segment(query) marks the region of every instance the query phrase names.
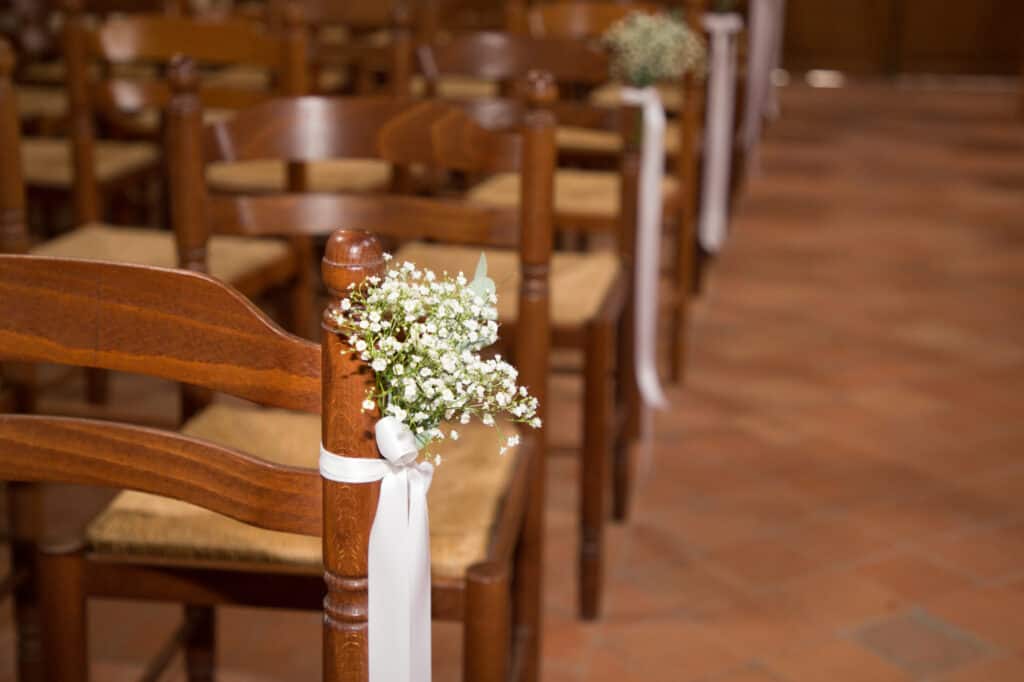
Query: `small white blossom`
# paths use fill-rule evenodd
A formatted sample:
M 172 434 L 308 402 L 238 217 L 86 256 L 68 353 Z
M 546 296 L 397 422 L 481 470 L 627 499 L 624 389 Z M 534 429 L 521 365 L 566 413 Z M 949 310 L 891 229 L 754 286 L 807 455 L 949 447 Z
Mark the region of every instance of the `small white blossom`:
M 363 401 L 361 406 L 363 411 L 371 411 L 376 407 L 375 402 L 371 399 L 367 399 Z

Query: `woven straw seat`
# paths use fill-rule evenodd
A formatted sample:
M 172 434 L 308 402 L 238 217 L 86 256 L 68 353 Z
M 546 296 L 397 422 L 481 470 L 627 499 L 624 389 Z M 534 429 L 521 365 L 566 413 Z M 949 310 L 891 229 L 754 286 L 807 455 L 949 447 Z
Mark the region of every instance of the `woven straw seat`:
M 617 172 L 587 171 L 560 169 L 555 173 L 555 211 L 560 219 L 615 219 L 619 216 L 620 196 L 620 176 Z M 516 207 L 519 202 L 519 177 L 514 174 L 499 174 L 487 179 L 473 188 L 468 195 L 469 199 L 476 202 L 506 208 Z M 665 177 L 663 181 L 663 195 L 674 193 L 677 183 L 673 177 Z
M 499 94 L 496 82 L 462 76 L 449 75 L 441 77 L 437 84 L 437 96 L 446 99 L 479 99 L 495 97 Z M 426 90 L 426 80 L 421 76 L 417 76 L 412 79 L 411 84 L 412 91 L 415 96 L 425 96 Z
M 584 253 L 555 253 L 552 258 L 550 276 L 552 321 L 556 326 L 573 327 L 583 324 L 597 315 L 620 273 L 618 257 L 612 252 L 603 250 Z M 410 261 L 421 267 L 429 268 L 439 274 L 445 270 L 451 273 L 462 272 L 471 277 L 478 262 L 481 250 L 477 248 L 415 242 L 403 246 L 396 254 L 397 259 Z M 499 321 L 512 322 L 517 318 L 519 285 L 519 260 L 517 251 L 485 250 L 487 256 L 488 274 L 495 282 L 497 290 Z
M 68 98 L 65 90 L 61 88 L 42 86 L 19 86 L 16 90 L 16 99 L 19 116 L 23 119 L 61 119 L 67 114 L 68 106 Z
M 22 142 L 22 155 L 24 179 L 28 186 L 60 188 L 66 189 L 72 187 L 73 175 L 70 140 L 63 138 L 24 138 Z M 147 143 L 99 141 L 94 147 L 97 179 L 102 183 L 114 181 L 144 170 L 156 164 L 158 157 L 157 147 Z
M 595 105 L 605 107 L 618 107 L 621 103 L 621 95 L 622 85 L 618 83 L 608 83 L 593 90 L 590 95 L 590 102 Z M 676 84 L 666 83 L 657 86 L 661 100 L 666 111 L 672 113 L 679 112 L 682 107 L 683 97 L 680 86 Z
M 321 539 L 259 529 L 183 502 L 137 492 L 122 492 L 91 525 L 86 533 L 95 551 L 125 553 L 184 559 L 233 560 L 302 566 L 320 572 Z M 457 426 L 461 436 L 458 441 L 445 441 L 433 448 L 443 456 L 443 463 L 436 472 L 429 495 L 432 568 L 435 577 L 461 577 L 469 566 L 485 558 L 492 530 L 513 470 L 515 451 L 498 456 L 498 436 L 494 429 L 479 425 Z M 320 416 L 278 410 L 215 403 L 186 424 L 183 433 L 228 446 L 277 463 L 316 469 L 321 431 Z
M 559 126 L 556 132 L 556 141 L 560 150 L 574 152 L 609 154 L 616 154 L 622 150 L 622 139 L 619 133 L 611 131 L 569 126 Z M 677 123 L 669 122 L 666 127 L 665 136 L 665 152 L 670 155 L 677 153 L 679 146 L 679 129 Z
M 143 228 L 118 227 L 101 224 L 87 224 L 54 239 L 43 243 L 32 250 L 32 254 L 51 257 L 109 261 L 170 268 L 177 267 L 176 249 L 172 233 Z M 208 260 L 211 275 L 227 282 L 236 283 L 251 274 L 290 258 L 292 253 L 284 242 L 270 239 L 218 235 L 211 238 L 208 247 Z
M 387 162 L 371 159 L 331 159 L 310 163 L 308 167 L 309 191 L 320 192 L 356 192 L 377 190 L 386 187 L 391 178 L 391 167 Z M 230 192 L 284 192 L 286 187 L 286 165 L 279 160 L 252 160 L 240 162 L 212 164 L 207 171 L 207 179 L 212 189 Z

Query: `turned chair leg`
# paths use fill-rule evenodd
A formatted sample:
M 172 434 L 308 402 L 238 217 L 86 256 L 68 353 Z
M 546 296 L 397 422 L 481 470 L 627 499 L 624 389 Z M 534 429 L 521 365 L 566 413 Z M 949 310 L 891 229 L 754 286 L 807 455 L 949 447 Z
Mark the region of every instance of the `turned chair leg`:
M 184 648 L 187 677 L 188 682 L 213 682 L 215 673 L 216 645 L 215 629 L 216 625 L 216 615 L 214 607 L 206 606 L 186 605 L 184 609 L 186 623 Z
M 15 581 L 13 596 L 16 643 L 16 665 L 18 682 L 43 682 L 45 675 L 39 606 L 34 567 L 35 549 L 30 543 L 15 541 L 11 548 L 10 568 L 12 577 Z
M 38 583 L 41 611 L 42 639 L 48 680 L 63 682 L 88 682 L 89 674 L 86 597 L 84 590 L 84 558 L 80 547 L 72 548 L 43 548 L 37 555 Z
M 619 328 L 618 356 L 616 362 L 616 407 L 621 413 L 621 428 L 615 433 L 613 481 L 613 520 L 622 521 L 628 517 L 632 480 L 631 444 L 640 435 L 642 415 L 642 405 L 636 381 L 632 319 L 628 311 Z
M 495 563 L 480 563 L 472 566 L 467 570 L 463 658 L 463 682 L 503 682 L 508 679 L 510 656 L 510 587 L 508 570 L 505 566 Z
M 16 666 L 19 682 L 43 682 L 45 678 L 39 597 L 36 564 L 36 547 L 30 538 L 35 538 L 41 514 L 41 494 L 38 484 L 12 482 L 7 484 L 8 524 L 12 538 L 10 558 L 10 572 L 16 640 Z
M 581 617 L 588 620 L 597 618 L 600 608 L 600 601 L 603 582 L 603 534 L 606 518 L 605 493 L 608 481 L 608 465 L 611 455 L 609 437 L 615 421 L 610 388 L 612 357 L 614 336 L 612 325 L 602 322 L 590 324 L 584 356 L 584 386 L 585 402 L 580 501 L 579 592 Z

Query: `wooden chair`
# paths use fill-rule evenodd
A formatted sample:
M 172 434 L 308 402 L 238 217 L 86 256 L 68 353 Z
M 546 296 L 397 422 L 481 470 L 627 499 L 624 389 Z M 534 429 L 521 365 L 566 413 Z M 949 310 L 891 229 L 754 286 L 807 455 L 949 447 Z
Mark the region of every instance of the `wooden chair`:
M 697 278 L 695 221 L 697 213 L 697 193 L 701 122 L 704 103 L 704 80 L 693 74 L 686 74 L 680 83 L 668 83 L 658 86 L 668 113 L 676 115 L 666 131 L 666 153 L 672 172 L 664 194 L 665 221 L 673 227 L 675 247 L 670 267 L 671 290 L 667 302 L 671 315 L 668 344 L 670 351 L 670 376 L 674 382 L 682 380 L 685 370 L 688 300 Z M 531 6 L 520 0 L 509 3 L 509 29 L 534 36 L 575 40 L 593 40 L 599 37 L 615 22 L 635 11 L 664 11 L 664 6 L 647 3 L 583 2 L 544 3 Z M 598 159 L 613 156 L 618 152 L 621 142 L 617 135 L 563 127 L 560 131 L 560 153 L 571 158 Z M 683 0 L 674 4 L 681 7 L 690 26 L 699 26 L 708 0 Z M 603 106 L 614 106 L 619 100 L 619 84 L 611 84 L 592 90 L 591 102 Z
M 580 130 L 612 131 L 627 141 L 616 172 L 559 169 L 555 175 L 555 219 L 557 228 L 614 235 L 618 248 L 584 253 L 556 252 L 552 260 L 552 312 L 556 346 L 583 351 L 584 407 L 580 489 L 579 592 L 581 616 L 590 619 L 599 614 L 604 568 L 603 530 L 607 519 L 608 463 L 614 461 L 614 517 L 624 519 L 628 505 L 630 471 L 629 448 L 636 428 L 638 403 L 634 373 L 630 296 L 633 268 L 635 213 L 637 185 L 636 110 L 598 108 L 586 102 L 560 100 L 550 105 L 562 131 L 571 125 Z M 451 74 L 493 81 L 510 90 L 532 71 L 545 70 L 567 88 L 607 82 L 608 68 L 606 55 L 579 41 L 533 38 L 506 33 L 484 32 L 452 37 L 420 49 L 422 69 L 428 82 L 428 92 L 434 92 L 440 79 Z M 397 256 L 439 269 L 467 269 L 473 264 L 477 251 L 460 245 L 417 243 L 402 247 Z M 506 173 L 485 179 L 466 193 L 467 199 L 477 204 L 513 208 L 519 204 L 519 179 Z M 512 254 L 490 251 L 487 259 L 497 285 L 515 286 Z M 518 332 L 515 308 L 498 307 L 503 328 Z
M 359 402 L 373 374 L 352 355 L 341 355 L 342 339 L 326 325 L 321 346 L 283 333 L 234 289 L 201 274 L 139 266 L 2 254 L 0 266 L 0 360 L 74 363 L 110 370 L 141 372 L 174 380 L 192 382 L 274 406 L 323 412 L 316 435 L 329 449 L 352 457 L 377 458 L 372 435 L 374 416 L 360 412 Z M 37 482 L 50 481 L 109 486 L 171 497 L 258 528 L 307 536 L 324 558 L 321 584 L 308 592 L 324 597 L 314 608 L 323 610 L 323 680 L 357 682 L 367 677 L 367 551 L 376 497 L 375 484 L 355 485 L 323 480 L 315 469 L 284 467 L 184 434 L 148 429 L 122 423 L 2 413 L 0 423 L 0 480 Z M 86 548 L 42 545 L 38 557 L 48 680 L 89 680 L 86 589 L 95 579 L 97 564 Z M 322 272 L 335 306 L 348 285 L 382 270 L 380 246 L 366 233 L 340 231 L 332 236 Z M 231 592 L 227 585 L 206 584 L 205 598 L 216 601 Z M 145 577 L 150 584 L 159 580 L 160 570 Z
M 122 69 L 135 64 L 164 65 L 186 45 L 205 63 L 223 64 L 249 60 L 277 69 L 285 93 L 305 92 L 305 36 L 299 15 L 293 15 L 290 32 L 278 38 L 247 22 L 210 21 L 160 14 L 116 16 L 91 27 L 83 15 L 81 3 L 71 0 L 65 13 L 64 42 L 71 107 L 71 140 L 26 138 L 21 145 L 26 179 L 38 174 L 71 172 L 75 230 L 34 247 L 35 254 L 56 257 L 109 259 L 171 268 L 184 259 L 172 234 L 146 228 L 112 224 L 104 220 L 103 198 L 111 189 L 111 176 L 105 173 L 101 150 L 117 147 L 140 162 L 127 176 L 118 175 L 115 184 L 138 181 L 143 175 L 159 178 L 158 147 L 148 142 L 98 141 L 95 135 L 99 124 L 121 137 L 146 139 L 154 134 L 153 116 L 168 98 L 167 86 L 148 73 L 131 79 Z M 279 241 L 219 237 L 211 246 L 211 272 L 251 296 L 291 285 L 311 266 L 302 259 L 308 250 Z M 269 95 L 209 86 L 202 93 L 211 107 L 225 112 Z M 103 373 L 89 372 L 87 392 L 91 402 L 105 403 L 108 383 Z M 293 328 L 309 334 L 309 314 L 292 320 Z M 238 169 L 225 169 L 227 174 L 242 172 Z
M 401 94 L 407 91 L 412 48 L 410 15 L 403 2 L 373 4 L 365 2 L 339 3 L 322 0 L 271 0 L 258 11 L 245 13 L 249 20 L 256 20 L 273 33 L 287 31 L 287 13 L 298 10 L 305 19 L 310 58 L 306 62 L 312 89 L 321 93 L 344 91 L 367 94 L 381 91 L 381 86 L 373 79 L 382 72 L 388 73 L 389 82 L 384 91 Z M 305 169 L 288 168 L 278 159 L 250 159 L 244 162 L 212 166 L 209 170 L 211 186 L 222 192 L 262 193 L 287 191 L 300 176 L 305 190 L 324 192 L 361 192 L 386 190 L 393 180 L 392 167 L 375 159 L 326 159 L 305 165 Z M 274 80 L 266 68 L 234 65 L 209 76 L 209 83 L 255 92 L 266 98 Z M 371 34 L 363 40 L 351 37 L 357 35 Z M 340 29 L 346 39 L 335 39 Z
M 475 124 L 467 112 L 447 104 L 382 98 L 354 99 L 297 98 L 271 101 L 203 131 L 195 71 L 185 59 L 171 68 L 176 93 L 168 107 L 167 132 L 173 219 L 186 239 L 193 269 L 201 269 L 208 226 L 246 235 L 326 234 L 338 224 L 409 236 L 519 245 L 521 283 L 517 298 L 521 329 L 515 350 L 522 382 L 545 402 L 549 337 L 548 263 L 550 256 L 554 129 L 548 113 L 527 111 L 520 127 L 510 132 L 488 131 Z M 446 459 L 431 488 L 434 617 L 465 622 L 464 675 L 467 680 L 538 679 L 544 484 L 543 432 L 532 432 L 512 457 L 498 458 L 489 428 L 460 427 L 461 439 L 440 450 Z M 152 599 L 184 603 L 190 624 L 186 644 L 191 680 L 212 679 L 214 605 L 228 603 L 318 610 L 322 593 L 320 544 L 309 539 L 255 532 L 217 514 L 195 512 L 160 497 L 123 493 L 89 526 L 84 551 L 72 560 L 87 576 L 83 596 Z M 515 214 L 442 200 L 400 196 L 297 194 L 228 197 L 206 192 L 203 166 L 215 159 L 276 155 L 298 163 L 331 156 L 372 154 L 396 163 L 441 166 L 471 171 L 519 169 L 525 176 L 522 212 Z M 224 375 L 237 352 L 265 368 L 253 375 L 274 385 L 260 388 L 201 382 L 179 372 L 172 378 L 235 393 L 282 409 L 263 409 L 213 402 L 185 424 L 181 433 L 288 465 L 311 466 L 316 462 L 319 402 L 315 345 L 303 344 L 303 382 L 281 382 L 281 363 L 267 364 L 268 351 L 235 349 L 230 335 L 223 335 L 218 358 L 193 365 L 200 374 Z M 205 315 L 231 317 L 215 302 L 184 294 L 173 299 L 201 326 Z M 325 374 L 351 368 L 340 359 L 341 342 L 329 333 L 323 351 Z M 344 263 L 343 244 L 333 237 L 325 256 L 328 263 Z M 324 419 L 346 418 L 325 393 Z M 543 79 L 536 84 L 537 99 L 547 94 Z M 336 294 L 344 289 L 329 279 L 327 284 Z M 521 106 L 504 108 L 521 117 Z M 119 363 L 113 369 L 134 369 Z

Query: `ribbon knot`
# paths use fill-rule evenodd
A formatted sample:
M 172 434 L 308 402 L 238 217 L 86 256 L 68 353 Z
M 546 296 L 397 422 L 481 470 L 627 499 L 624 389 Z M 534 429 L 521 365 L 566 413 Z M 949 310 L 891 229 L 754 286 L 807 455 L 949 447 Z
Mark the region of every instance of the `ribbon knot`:
M 319 465 L 322 476 L 330 480 L 347 483 L 381 482 L 378 505 L 369 540 L 368 565 L 368 610 L 369 679 L 373 682 L 431 682 L 431 593 L 429 531 L 427 496 L 434 469 L 430 462 L 417 463 L 418 452 L 414 436 L 405 424 L 393 417 L 384 417 L 377 422 L 375 432 L 378 449 L 384 459 L 350 458 L 331 453 L 321 445 Z

